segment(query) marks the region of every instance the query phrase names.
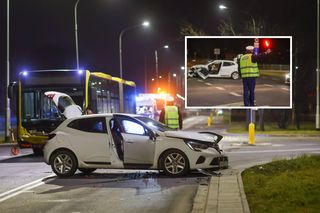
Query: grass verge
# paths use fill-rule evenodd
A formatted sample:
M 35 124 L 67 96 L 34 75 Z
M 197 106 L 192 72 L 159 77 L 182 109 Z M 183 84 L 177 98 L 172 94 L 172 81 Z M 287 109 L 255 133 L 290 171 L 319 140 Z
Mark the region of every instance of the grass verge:
M 268 164 L 253 167 L 246 170 L 242 173 L 242 177 L 245 191 L 251 212 L 319 212 L 320 208 L 320 156 L 303 156 L 295 159 L 275 161 Z
M 295 126 L 291 125 L 289 125 L 287 129 L 279 129 L 279 128 L 276 123 L 266 123 L 265 126 L 265 131 L 263 131 L 259 130 L 259 127 L 257 123 L 256 126 L 256 134 L 260 134 L 281 135 L 319 135 L 320 137 L 320 131 L 316 130 L 314 127 L 314 123 L 308 122 L 306 122 L 301 124 L 301 126 L 299 130 L 297 130 Z M 248 133 L 248 131 L 245 126 L 245 122 L 232 122 L 229 126 L 227 130 L 230 133 Z

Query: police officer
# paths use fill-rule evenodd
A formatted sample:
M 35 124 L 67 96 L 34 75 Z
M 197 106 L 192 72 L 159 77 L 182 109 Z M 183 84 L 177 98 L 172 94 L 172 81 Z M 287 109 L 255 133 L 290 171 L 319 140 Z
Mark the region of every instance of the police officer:
M 179 108 L 176 106 L 174 106 L 173 101 L 168 101 L 166 107 L 163 109 L 162 110 L 160 114 L 159 121 L 165 124 L 170 128 L 175 129 L 182 129 L 182 117 Z
M 264 56 L 270 53 L 272 51 L 269 49 L 265 52 L 261 54 L 254 55 L 253 53 L 254 47 L 252 46 L 247 46 L 246 49 L 246 53 L 240 57 L 239 62 L 240 71 L 240 75 L 242 79 L 243 85 L 243 94 L 244 106 L 255 106 L 255 93 L 254 95 L 255 90 L 256 78 L 259 77 L 258 61 Z

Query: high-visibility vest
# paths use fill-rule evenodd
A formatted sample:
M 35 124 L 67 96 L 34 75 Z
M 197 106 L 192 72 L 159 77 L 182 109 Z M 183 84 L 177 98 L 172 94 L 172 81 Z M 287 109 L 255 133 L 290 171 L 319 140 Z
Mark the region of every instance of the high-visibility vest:
M 253 77 L 259 77 L 259 73 L 258 64 L 252 62 L 252 54 L 246 54 L 242 56 L 241 55 L 240 62 L 240 70 L 241 76 L 242 78 Z
M 178 107 L 174 106 L 166 106 L 165 109 L 165 123 L 169 128 L 178 129 L 179 127 L 179 118 Z

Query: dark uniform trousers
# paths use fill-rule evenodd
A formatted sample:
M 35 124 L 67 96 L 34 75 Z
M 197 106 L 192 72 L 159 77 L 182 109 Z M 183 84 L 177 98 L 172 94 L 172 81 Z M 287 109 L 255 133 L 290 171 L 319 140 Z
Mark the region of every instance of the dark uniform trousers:
M 256 77 L 247 77 L 242 79 L 243 81 L 243 91 L 244 105 L 247 106 L 254 106 L 255 95 L 254 93 L 255 89 Z

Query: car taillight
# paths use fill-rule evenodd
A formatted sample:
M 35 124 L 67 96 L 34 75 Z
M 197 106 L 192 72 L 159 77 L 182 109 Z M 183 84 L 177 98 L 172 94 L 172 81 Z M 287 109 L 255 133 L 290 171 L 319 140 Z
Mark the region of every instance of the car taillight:
M 48 135 L 48 140 L 50 140 L 56 136 L 56 134 L 54 133 L 52 133 Z

